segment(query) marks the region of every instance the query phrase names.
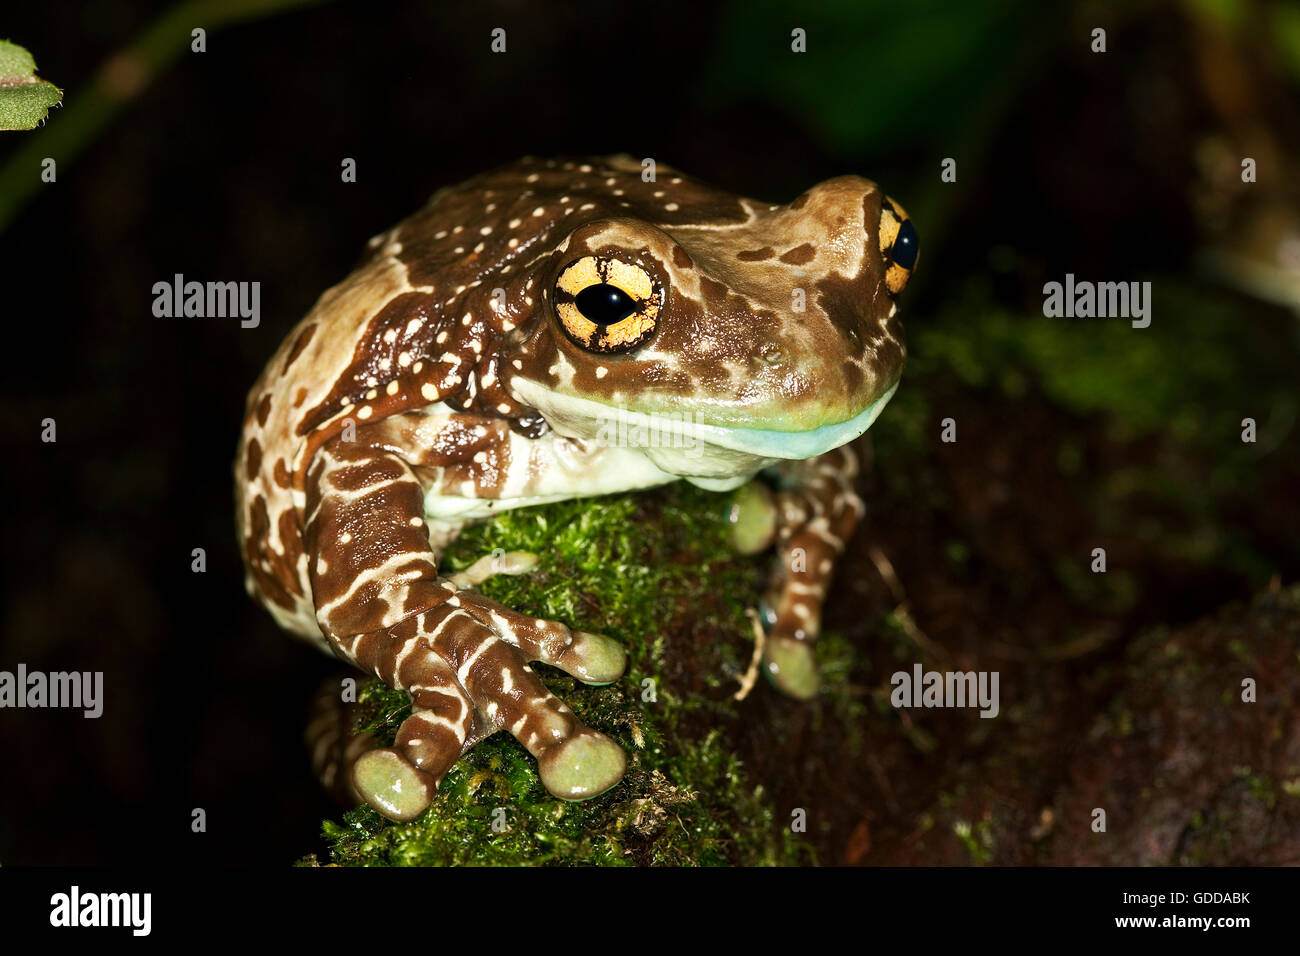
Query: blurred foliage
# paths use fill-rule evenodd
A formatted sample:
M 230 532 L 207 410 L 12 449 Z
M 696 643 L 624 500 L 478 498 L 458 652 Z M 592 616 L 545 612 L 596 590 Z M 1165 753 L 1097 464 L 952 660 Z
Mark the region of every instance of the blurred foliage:
M 1018 68 L 1036 30 L 1059 13 L 1057 5 L 1021 0 L 957 3 L 946 0 L 919 0 L 902 6 L 889 0 L 822 0 L 793 7 L 778 0 L 739 0 L 725 7 L 719 32 L 720 43 L 707 93 L 717 100 L 773 104 L 802 119 L 828 150 L 841 156 L 898 154 L 899 144 L 958 143 L 969 119 L 981 114 L 987 101 L 1020 77 Z M 793 52 L 791 31 L 805 29 L 810 56 Z

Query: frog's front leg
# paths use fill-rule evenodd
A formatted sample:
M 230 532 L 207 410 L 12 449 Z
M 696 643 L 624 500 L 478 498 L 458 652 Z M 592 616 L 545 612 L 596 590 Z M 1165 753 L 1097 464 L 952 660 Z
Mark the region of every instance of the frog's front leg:
M 393 450 L 391 419 L 357 430 L 356 441 L 331 440 L 321 448 L 308 473 L 304 536 L 318 624 L 340 656 L 412 696 L 414 713 L 400 726 L 394 746 L 361 753 L 351 769 L 352 784 L 368 803 L 392 819 L 411 819 L 427 806 L 441 778 L 462 754 L 490 732 L 507 729 L 537 758 L 542 782 L 555 796 L 573 800 L 594 796 L 619 782 L 626 766 L 623 751 L 613 741 L 586 726 L 541 683 L 528 664 L 536 659 L 561 668 L 580 680 L 605 684 L 621 675 L 625 661 L 621 648 L 608 637 L 571 632 L 562 624 L 524 618 L 439 575 L 423 517 L 424 490 L 409 464 Z
M 763 657 L 765 671 L 780 690 L 798 699 L 810 699 L 817 694 L 819 679 L 812 645 L 820 631 L 821 613 L 836 557 L 842 552 L 865 508 L 853 487 L 858 471 L 857 455 L 849 446 L 842 446 L 822 455 L 802 461 L 781 462 L 775 469 L 779 487 L 774 496 L 750 495 L 744 507 L 751 513 L 737 516 L 745 530 L 737 535 L 737 545 L 743 550 L 756 550 L 774 535 L 778 558 L 766 600 L 765 624 L 767 632 Z M 772 535 L 762 532 L 766 523 L 772 527 Z

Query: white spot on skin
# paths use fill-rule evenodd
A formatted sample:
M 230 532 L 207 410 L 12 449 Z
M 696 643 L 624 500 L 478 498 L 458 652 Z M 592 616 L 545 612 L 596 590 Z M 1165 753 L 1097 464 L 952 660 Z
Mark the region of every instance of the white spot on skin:
M 497 410 L 500 414 L 507 415 L 511 410 L 511 406 L 504 403 L 502 403 L 497 405 Z
M 399 389 L 399 385 L 397 381 L 390 381 L 386 388 L 386 394 L 390 396 L 398 394 Z
M 512 230 L 518 228 L 521 224 L 521 220 L 517 218 L 512 218 L 508 223 L 508 228 Z
M 396 328 L 390 328 L 384 332 L 383 341 L 388 344 L 394 344 L 398 335 Z
M 674 212 L 679 209 L 679 205 L 675 202 L 672 202 L 665 204 L 665 210 L 670 212 Z
M 427 401 L 434 401 L 438 399 L 439 393 L 431 383 L 426 383 L 421 386 L 421 396 Z
M 607 367 L 603 366 L 597 366 L 595 372 L 597 379 L 603 379 L 608 373 Z
M 369 419 L 373 414 L 373 408 L 367 405 L 359 408 L 357 412 L 357 417 L 364 420 Z
M 544 207 L 538 206 L 533 210 L 532 215 L 535 217 L 541 217 L 544 213 Z
M 440 331 L 435 340 L 438 345 L 444 344 L 448 336 L 448 332 L 445 330 Z
M 404 351 L 399 353 L 398 360 L 399 365 L 404 368 L 409 366 L 412 362 L 412 355 L 408 352 Z
M 479 231 L 481 236 L 487 236 L 491 234 L 493 230 L 491 226 L 482 226 Z

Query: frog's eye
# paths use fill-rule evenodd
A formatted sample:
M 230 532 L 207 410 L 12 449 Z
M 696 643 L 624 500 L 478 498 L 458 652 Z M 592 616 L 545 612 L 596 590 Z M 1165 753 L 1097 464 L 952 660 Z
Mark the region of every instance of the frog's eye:
M 570 263 L 561 273 L 555 287 L 555 308 L 560 321 L 569 337 L 586 349 L 599 352 L 620 352 L 630 350 L 643 342 L 653 333 L 663 300 L 662 291 L 647 271 L 638 265 L 607 257 L 587 256 Z
M 915 227 L 901 206 L 886 196 L 883 200 L 879 225 L 879 247 L 886 266 L 885 283 L 891 295 L 896 295 L 904 288 L 916 263 L 919 251 L 919 241 Z

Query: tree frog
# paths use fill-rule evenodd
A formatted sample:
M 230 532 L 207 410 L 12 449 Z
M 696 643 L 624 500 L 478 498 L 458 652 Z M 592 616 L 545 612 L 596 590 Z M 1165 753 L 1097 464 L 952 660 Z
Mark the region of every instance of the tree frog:
M 817 675 L 812 650 L 832 566 L 861 515 L 852 442 L 871 425 L 898 386 L 905 355 L 895 301 L 917 261 L 917 231 L 901 207 L 867 179 L 847 174 L 818 184 L 785 205 L 769 205 L 708 186 L 665 166 L 619 156 L 565 161 L 528 158 L 435 193 L 423 209 L 371 241 L 354 273 L 324 293 L 272 357 L 250 393 L 235 465 L 238 531 L 249 591 L 291 633 L 411 694 L 413 709 L 390 747 L 352 747 L 345 772 L 351 792 L 393 820 L 409 820 L 427 808 L 443 775 L 486 735 L 506 729 L 536 758 L 542 783 L 558 798 L 581 801 L 613 787 L 626 770 L 623 750 L 548 691 L 529 665 L 540 660 L 592 685 L 619 680 L 626 654 L 614 639 L 529 615 L 488 599 L 473 587 L 491 572 L 524 572 L 537 558 L 518 554 L 458 576 L 441 572 L 438 557 L 463 526 L 504 509 L 650 487 L 682 479 L 715 491 L 736 489 L 765 470 L 775 476 L 776 491 L 755 496 L 768 529 L 743 536 L 750 551 L 774 542 L 780 561 L 766 611 L 763 666 L 778 688 L 800 699 L 816 695 Z

